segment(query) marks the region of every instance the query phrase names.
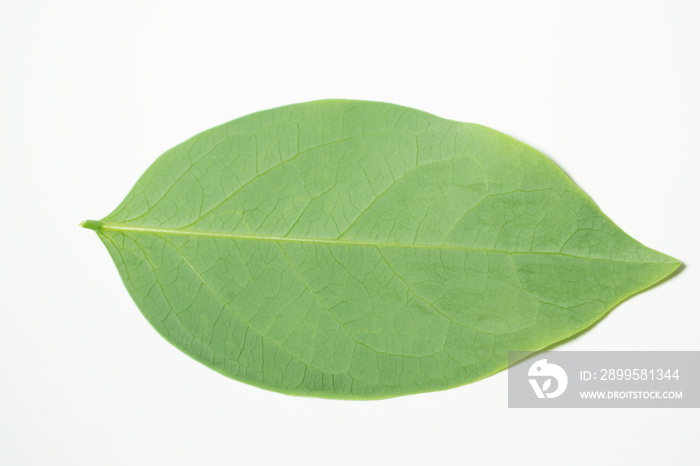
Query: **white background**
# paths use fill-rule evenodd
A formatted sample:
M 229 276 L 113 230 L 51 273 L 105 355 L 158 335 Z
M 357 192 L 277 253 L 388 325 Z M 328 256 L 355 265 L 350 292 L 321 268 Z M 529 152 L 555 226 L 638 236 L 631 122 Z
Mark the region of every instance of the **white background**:
M 93 232 L 77 227 L 81 219 L 98 219 L 110 212 L 160 153 L 204 129 L 261 109 L 322 98 L 352 98 L 385 101 L 422 109 L 443 117 L 489 125 L 538 148 L 560 165 L 620 227 L 645 244 L 682 260 L 686 267 L 674 278 L 621 304 L 595 328 L 558 348 L 569 350 L 700 350 L 698 213 L 700 136 L 700 1 L 602 1 L 320 2 L 36 1 L 3 0 L 0 4 L 0 255 L 0 465 L 439 464 L 657 464 L 700 465 L 698 409 L 568 410 L 508 410 L 506 372 L 454 390 L 371 402 L 336 401 L 284 396 L 227 379 L 182 354 L 154 332 L 130 299 L 109 256 Z

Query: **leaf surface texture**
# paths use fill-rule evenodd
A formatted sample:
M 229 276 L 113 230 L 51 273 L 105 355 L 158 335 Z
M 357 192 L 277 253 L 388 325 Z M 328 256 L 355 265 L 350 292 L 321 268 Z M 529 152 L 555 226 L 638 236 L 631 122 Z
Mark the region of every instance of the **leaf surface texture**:
M 118 208 L 102 220 L 85 222 L 106 245 L 130 294 L 149 322 L 170 342 L 195 359 L 232 378 L 283 393 L 334 398 L 373 399 L 444 389 L 479 380 L 506 367 L 508 351 L 535 351 L 586 329 L 622 300 L 668 276 L 680 262 L 640 244 L 617 227 L 560 169 L 538 151 L 501 133 L 479 125 L 446 120 L 414 109 L 376 102 L 330 100 L 299 104 L 251 114 L 199 134 L 162 155 L 144 174 Z

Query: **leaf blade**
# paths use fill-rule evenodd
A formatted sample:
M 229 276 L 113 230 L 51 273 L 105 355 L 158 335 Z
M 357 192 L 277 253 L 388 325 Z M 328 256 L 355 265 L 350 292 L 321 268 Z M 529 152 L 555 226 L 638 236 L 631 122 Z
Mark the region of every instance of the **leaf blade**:
M 619 229 L 547 157 L 517 141 L 483 126 L 448 121 L 411 109 L 385 104 L 348 101 L 321 101 L 275 109 L 239 119 L 205 132 L 167 152 L 147 171 L 121 205 L 103 220 L 84 225 L 96 230 L 106 244 L 137 306 L 163 336 L 192 357 L 233 378 L 284 393 L 340 398 L 378 398 L 448 388 L 477 380 L 506 367 L 507 350 L 536 350 L 584 330 L 622 300 L 670 274 L 680 263 L 635 241 Z

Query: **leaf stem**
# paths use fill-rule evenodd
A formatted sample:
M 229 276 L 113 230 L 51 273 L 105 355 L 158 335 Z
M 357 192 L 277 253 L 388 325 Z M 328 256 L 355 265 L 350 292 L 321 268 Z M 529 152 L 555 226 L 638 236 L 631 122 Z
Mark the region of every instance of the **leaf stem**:
M 84 228 L 90 229 L 93 230 L 98 231 L 102 228 L 103 224 L 102 222 L 94 220 L 87 220 L 80 223 L 80 225 Z

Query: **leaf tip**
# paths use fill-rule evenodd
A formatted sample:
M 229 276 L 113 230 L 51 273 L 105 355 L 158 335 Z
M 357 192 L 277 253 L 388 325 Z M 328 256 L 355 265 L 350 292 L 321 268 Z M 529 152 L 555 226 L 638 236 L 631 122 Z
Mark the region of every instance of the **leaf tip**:
M 684 267 L 684 266 L 683 262 L 677 259 L 673 258 L 674 259 L 673 266 L 673 272 L 671 273 L 676 273 L 681 271 Z
M 102 222 L 93 220 L 87 220 L 80 223 L 81 224 L 79 225 L 85 228 L 97 231 L 101 229 L 102 227 Z

